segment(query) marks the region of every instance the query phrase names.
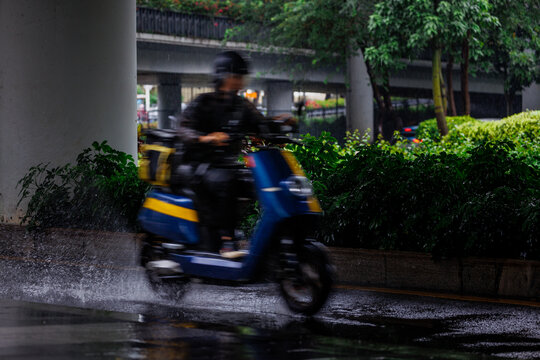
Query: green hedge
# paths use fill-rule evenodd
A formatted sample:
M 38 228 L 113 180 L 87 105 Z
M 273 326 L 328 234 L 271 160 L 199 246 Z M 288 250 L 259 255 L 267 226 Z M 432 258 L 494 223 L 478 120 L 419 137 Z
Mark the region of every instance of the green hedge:
M 475 142 L 495 140 L 498 141 L 517 141 L 525 139 L 537 142 L 540 137 L 540 111 L 529 111 L 516 114 L 500 120 L 490 121 L 480 121 L 468 116 L 452 117 L 447 117 L 447 121 L 449 133 L 444 140 L 450 142 L 459 142 L 466 140 Z M 424 139 L 441 140 L 437 126 L 436 119 L 429 119 L 420 123 L 417 130 L 417 138 Z
M 540 111 L 531 111 L 514 115 L 498 121 L 490 121 L 486 122 L 478 121 L 474 121 L 464 122 L 450 131 L 447 140 L 451 142 L 458 142 L 464 139 L 468 139 L 474 142 L 488 141 L 492 140 L 501 141 L 538 141 L 540 138 Z
M 331 109 L 337 107 L 335 106 L 344 107 L 345 105 L 345 99 L 343 98 L 335 99 L 337 98 L 330 98 L 332 99 L 322 100 L 307 100 L 306 103 L 306 109 L 310 110 L 323 108 L 327 109 Z
M 419 125 L 415 136 L 419 139 L 425 139 L 440 140 L 440 134 L 437 125 L 436 119 L 431 119 L 423 121 Z M 469 116 L 464 116 L 450 117 L 450 116 L 446 118 L 449 132 L 453 131 L 456 127 L 466 123 L 479 122 L 479 121 Z
M 436 256 L 477 256 L 540 259 L 540 139 L 537 133 L 539 112 L 530 112 L 506 119 L 501 124 L 466 121 L 452 128 L 460 134 L 437 141 L 428 138 L 417 147 L 406 142 L 370 144 L 367 137 L 361 138 L 358 133 L 349 135 L 343 147 L 326 131 L 320 137 L 304 136 L 302 145 L 289 145 L 313 182 L 314 188 L 324 210 L 319 238 L 329 245 L 378 249 L 388 249 L 430 252 Z M 36 227 L 61 226 L 108 229 L 134 229 L 137 213 L 148 187 L 138 180 L 132 157 L 112 149 L 105 143 L 95 143 L 79 156 L 75 165 L 53 168 L 45 164 L 33 167 L 21 181 L 21 200 L 30 199 L 25 221 Z M 484 133 L 490 134 L 487 141 Z
M 341 148 L 328 133 L 319 138 L 305 137 L 303 146 L 291 147 L 313 181 L 315 190 L 325 211 L 319 236 L 327 244 L 337 246 L 431 252 L 436 256 L 480 256 L 540 259 L 540 166 L 533 165 L 512 141 L 481 141 L 476 144 L 469 143 L 452 152 L 443 151 L 437 142 L 427 142 L 418 147 L 392 146 L 385 144 L 372 145 L 354 136 Z M 537 146 L 535 157 L 540 154 Z
M 423 139 L 423 143 L 416 147 L 407 147 L 405 143 L 399 143 L 394 147 L 394 151 L 399 151 L 411 159 L 418 154 L 430 153 L 434 154 L 445 152 L 464 156 L 474 147 L 486 141 L 510 142 L 515 146 L 509 151 L 512 156 L 519 157 L 531 166 L 540 167 L 540 111 L 528 111 L 496 121 L 481 121 L 467 117 L 447 118 L 449 127 L 449 134 L 441 139 L 438 132 L 435 119 L 428 120 L 420 124 L 417 133 L 418 138 Z M 387 144 L 381 144 L 385 146 L 389 148 Z

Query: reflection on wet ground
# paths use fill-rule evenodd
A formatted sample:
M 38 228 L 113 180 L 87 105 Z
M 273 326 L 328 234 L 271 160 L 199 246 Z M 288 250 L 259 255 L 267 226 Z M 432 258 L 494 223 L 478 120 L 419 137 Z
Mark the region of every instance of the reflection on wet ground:
M 154 306 L 148 308 L 149 315 L 130 314 L 111 311 L 102 311 L 15 301 L 2 300 L 0 304 L 0 358 L 72 359 L 76 358 L 103 359 L 107 358 L 154 359 L 316 359 L 328 358 L 343 359 L 349 358 L 364 359 L 487 359 L 482 356 L 449 350 L 442 350 L 432 346 L 421 347 L 409 343 L 412 338 L 431 334 L 435 328 L 429 323 L 388 322 L 358 326 L 335 324 L 330 326 L 313 319 L 294 320 L 280 327 L 265 329 L 231 323 L 211 323 L 188 320 L 194 314 L 180 314 L 177 309 Z M 235 314 L 222 314 L 222 320 Z
M 540 359 L 540 312 L 539 308 L 469 302 L 377 293 L 355 290 L 337 289 L 325 307 L 313 320 L 290 313 L 282 302 L 274 285 L 263 284 L 228 287 L 198 283 L 188 284 L 182 298 L 171 300 L 157 298 L 144 279 L 142 270 L 136 267 L 103 267 L 80 264 L 25 260 L 5 256 L 0 261 L 0 300 L 0 325 L 0 358 L 20 358 L 71 359 L 75 358 L 182 359 L 195 358 L 251 359 L 488 359 L 490 355 L 512 359 Z

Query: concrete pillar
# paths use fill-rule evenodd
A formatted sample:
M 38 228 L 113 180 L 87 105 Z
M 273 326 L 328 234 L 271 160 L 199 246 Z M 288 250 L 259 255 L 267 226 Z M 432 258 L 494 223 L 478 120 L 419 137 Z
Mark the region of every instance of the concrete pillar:
M 540 83 L 533 83 L 532 85 L 522 91 L 522 111 L 529 110 L 540 110 Z
M 15 0 L 0 0 L 0 222 L 17 223 L 20 212 L 16 208 L 18 190 L 16 184 L 32 165 L 50 162 L 52 166 L 74 162 L 78 154 L 93 142 L 107 140 L 112 147 L 135 156 L 137 151 L 136 132 L 136 26 L 135 21 L 136 7 L 135 0 Z
M 284 113 L 291 113 L 293 104 L 293 92 L 292 83 L 288 81 L 267 81 L 267 88 L 265 92 L 266 101 L 266 105 L 268 113 L 268 116 L 273 116 Z
M 147 111 L 149 110 L 151 101 L 150 96 L 151 95 L 150 93 L 154 86 L 155 85 L 144 85 L 143 87 L 145 91 L 145 110 Z
M 347 130 L 352 131 L 358 129 L 362 135 L 369 129 L 369 134 L 373 140 L 374 113 L 373 98 L 373 92 L 362 53 L 360 52 L 355 56 L 351 56 L 347 61 L 348 73 L 347 71 L 349 85 L 346 98 L 347 112 Z
M 180 110 L 182 101 L 181 84 L 180 77 L 172 74 L 170 75 L 163 75 L 159 77 L 158 92 L 158 128 L 170 128 L 176 125 L 171 123 L 169 116 L 174 115 Z

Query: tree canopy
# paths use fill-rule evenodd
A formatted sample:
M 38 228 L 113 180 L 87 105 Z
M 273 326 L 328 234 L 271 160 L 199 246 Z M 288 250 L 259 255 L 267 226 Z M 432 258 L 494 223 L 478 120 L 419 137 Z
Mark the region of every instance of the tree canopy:
M 240 18 L 244 23 L 243 27 L 234 31 L 232 35 L 240 33 L 256 36 L 257 44 L 263 46 L 277 46 L 291 48 L 306 48 L 313 51 L 313 64 L 323 64 L 344 65 L 347 58 L 365 46 L 368 38 L 367 23 L 375 2 L 367 0 L 237 0 L 243 10 Z
M 506 112 L 510 113 L 514 95 L 535 81 L 540 81 L 540 0 L 493 0 L 493 13 L 499 20 L 501 25 L 499 31 L 491 33 L 488 44 L 493 51 L 488 58 L 490 66 L 489 70 L 502 75 L 504 79 L 504 88 L 508 107 Z
M 482 38 L 485 33 L 482 29 L 497 26 L 498 20 L 490 14 L 490 3 L 486 0 L 383 0 L 376 5 L 374 14 L 370 17 L 369 30 L 374 38 L 375 44 L 366 50 L 366 58 L 373 66 L 385 69 L 395 67 L 396 59 L 405 58 L 414 59 L 419 54 L 427 50 L 432 51 L 432 82 L 435 110 L 440 132 L 445 135 L 448 130 L 445 119 L 446 109 L 445 91 L 442 74 L 441 59 L 443 49 L 447 49 L 453 44 L 463 44 L 464 41 L 471 42 L 477 45 L 477 51 L 481 51 L 483 42 Z
M 468 72 L 494 72 L 503 77 L 505 94 L 510 105 L 514 95 L 540 78 L 540 0 L 199 0 L 137 0 L 138 5 L 172 9 L 179 11 L 205 12 L 211 15 L 229 15 L 244 24 L 229 32 L 229 39 L 248 35 L 252 46 L 272 47 L 278 51 L 286 51 L 291 48 L 312 50 L 313 65 L 332 64 L 343 73 L 347 59 L 360 51 L 364 53 L 376 100 L 380 107 L 384 107 L 381 97 L 389 98 L 389 74 L 406 66 L 408 61 L 418 59 L 430 52 L 433 59 L 432 78 L 435 104 L 441 132 L 445 132 L 445 114 L 448 108 L 456 108 L 447 104 L 445 94 L 448 90 L 450 104 L 453 104 L 452 67 L 455 60 L 461 66 L 461 89 L 465 115 L 470 112 L 468 96 Z M 448 89 L 446 90 L 442 73 L 442 58 L 446 55 Z M 293 63 L 295 52 L 289 52 Z

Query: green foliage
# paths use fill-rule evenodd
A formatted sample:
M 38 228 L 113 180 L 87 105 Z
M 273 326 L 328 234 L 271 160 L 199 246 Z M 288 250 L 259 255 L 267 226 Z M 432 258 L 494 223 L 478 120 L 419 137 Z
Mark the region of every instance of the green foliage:
M 291 147 L 314 184 L 317 195 L 325 212 L 319 236 L 327 244 L 341 246 L 430 252 L 436 256 L 477 256 L 540 259 L 540 242 L 537 235 L 540 227 L 540 137 L 533 140 L 484 139 L 468 139 L 461 143 L 428 139 L 417 147 L 400 140 L 394 145 L 382 142 L 371 145 L 366 138 L 349 135 L 347 143 L 341 147 L 327 133 L 319 138 L 305 137 L 303 146 Z M 453 132 L 468 124 L 495 126 L 487 123 L 462 118 L 457 120 Z M 511 120 L 535 118 L 537 114 L 525 113 Z
M 323 118 L 324 117 L 306 117 L 299 120 L 309 126 L 310 125 L 315 124 L 330 123 L 328 124 L 334 123 L 337 119 L 336 115 Z
M 345 106 L 345 98 L 341 98 L 337 99 L 333 98 L 332 99 L 322 100 L 310 100 L 306 101 L 306 109 L 311 110 L 311 109 L 330 108 L 335 108 L 336 106 L 341 107 Z
M 106 142 L 94 142 L 91 147 L 79 154 L 75 165 L 68 164 L 54 168 L 47 164 L 40 164 L 29 169 L 28 173 L 18 182 L 20 203 L 28 200 L 27 211 L 22 221 L 28 224 L 30 228 L 71 227 L 87 229 L 118 230 L 133 230 L 136 226 L 136 215 L 148 189 L 147 185 L 139 180 L 136 166 L 131 155 L 112 149 Z
M 493 6 L 493 12 L 499 20 L 501 26 L 495 31 L 491 32 L 488 42 L 493 51 L 487 58 L 491 65 L 489 70 L 501 74 L 504 78 L 505 93 L 510 96 L 528 86 L 534 81 L 540 79 L 540 69 L 538 65 L 540 61 L 540 23 L 538 19 L 540 15 L 540 0 L 492 0 Z
M 470 150 L 483 142 L 492 141 L 509 142 L 513 144 L 513 149 L 508 151 L 513 155 L 520 157 L 522 161 L 531 166 L 540 167 L 540 143 L 538 133 L 539 126 L 537 119 L 537 112 L 526 112 L 502 120 L 490 122 L 477 120 L 465 117 L 458 117 L 450 118 L 451 128 L 450 133 L 441 139 L 437 132 L 434 118 L 421 123 L 417 132 L 417 138 L 422 139 L 422 143 L 413 146 L 407 141 L 395 136 L 398 140 L 394 145 L 384 142 L 379 142 L 378 146 L 394 153 L 399 153 L 409 160 L 413 160 L 417 157 L 426 154 L 435 155 L 443 153 L 453 154 L 463 157 L 467 157 Z
M 439 131 L 438 131 L 436 119 L 431 119 L 423 121 L 419 125 L 416 134 L 417 139 L 425 139 L 440 140 L 441 138 Z M 457 116 L 455 117 L 447 117 L 447 124 L 450 132 L 458 126 L 465 123 L 478 122 L 477 120 L 469 116 Z
M 499 121 L 484 122 L 476 121 L 466 121 L 457 126 L 454 131 L 449 134 L 447 141 L 457 142 L 464 138 L 466 138 L 476 142 L 492 140 L 505 141 L 527 141 L 531 142 L 540 140 L 540 111 L 532 111 L 530 112 L 525 112 L 508 117 Z
M 294 0 L 284 2 L 283 10 L 272 19 L 276 25 L 273 34 L 278 43 L 293 47 L 300 47 L 312 49 L 316 51 L 314 63 L 335 63 L 347 58 L 361 47 L 368 35 L 366 27 L 368 17 L 372 10 L 373 1 L 315 0 Z M 336 54 L 341 55 L 336 58 Z
M 438 127 L 441 134 L 446 135 L 447 129 L 444 111 L 445 103 L 441 90 L 445 86 L 441 85 L 442 72 L 441 63 L 441 55 L 443 49 L 453 52 L 453 48 L 465 45 L 472 48 L 473 60 L 484 55 L 487 30 L 497 26 L 499 21 L 490 13 L 491 7 L 489 0 L 384 0 L 375 5 L 375 10 L 369 21 L 369 30 L 373 38 L 373 44 L 365 50 L 365 56 L 368 63 L 380 73 L 396 70 L 405 65 L 399 60 L 404 58 L 413 59 L 424 51 L 428 50 L 432 51 L 432 81 L 433 97 Z M 469 58 L 460 60 L 468 62 Z
M 485 46 L 484 41 L 486 34 L 482 29 L 491 29 L 498 25 L 498 19 L 490 13 L 491 5 L 487 0 L 383 0 L 376 5 L 375 10 L 369 21 L 369 29 L 376 40 L 376 44 L 368 49 L 365 57 L 376 66 L 388 66 L 387 62 L 393 62 L 398 54 L 398 59 L 406 53 L 413 56 L 423 49 L 430 47 L 438 47 L 447 46 L 451 43 L 460 45 L 464 39 L 469 38 L 480 53 Z
M 531 166 L 540 167 L 540 111 L 531 111 L 514 115 L 498 121 L 480 121 L 467 117 L 450 117 L 449 123 L 450 131 L 448 135 L 441 139 L 437 132 L 435 120 L 433 119 L 422 122 L 417 131 L 417 138 L 424 140 L 418 147 L 397 147 L 406 157 L 411 158 L 427 152 L 433 154 L 444 152 L 465 156 L 470 149 L 486 141 L 492 141 L 509 142 L 513 144 L 513 149 L 508 151 L 515 156 L 520 156 L 525 163 Z
M 352 54 L 356 54 L 359 49 L 364 48 L 369 35 L 367 31 L 367 20 L 372 11 L 374 2 L 365 0 L 239 0 L 238 4 L 242 7 L 241 19 L 244 25 L 228 32 L 231 38 L 244 35 L 257 36 L 252 42 L 258 46 L 270 47 L 278 51 L 287 52 L 291 60 L 287 67 L 289 71 L 301 70 L 290 64 L 294 63 L 299 66 L 300 62 L 294 62 L 296 56 L 283 48 L 307 48 L 314 51 L 312 65 L 316 66 L 324 64 L 336 66 L 338 71 L 344 67 L 346 59 Z

